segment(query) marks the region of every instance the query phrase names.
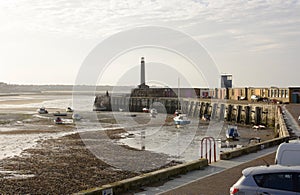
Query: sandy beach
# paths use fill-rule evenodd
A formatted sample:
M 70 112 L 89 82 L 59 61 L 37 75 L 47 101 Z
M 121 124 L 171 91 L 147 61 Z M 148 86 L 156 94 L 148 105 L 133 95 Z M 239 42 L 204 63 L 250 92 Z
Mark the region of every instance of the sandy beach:
M 205 122 L 200 123 L 196 118 L 188 129 L 177 129 L 170 122 L 159 125 L 155 123 L 149 123 L 149 114 L 136 113 L 134 126 L 127 122 L 133 119 L 126 113 L 97 113 L 97 121 L 90 121 L 83 119 L 80 125 L 76 123 L 72 124 L 58 125 L 54 124 L 52 112 L 59 110 L 63 111 L 70 103 L 71 97 L 64 95 L 60 96 L 22 95 L 13 100 L 9 100 L 9 96 L 1 99 L 0 104 L 0 194 L 68 194 L 114 182 L 166 166 L 170 166 L 199 157 L 199 143 L 202 137 L 208 133 L 204 130 L 210 125 Z M 259 137 L 263 140 L 274 138 L 273 130 L 269 129 L 255 131 L 248 127 L 238 127 L 242 138 L 231 145 L 248 144 L 249 139 L 253 137 Z M 164 144 L 179 147 L 186 142 L 187 146 L 177 157 L 175 152 L 178 148 L 164 147 Z M 36 109 L 45 105 L 51 112 L 47 115 L 38 115 Z M 141 150 L 141 132 L 145 132 L 144 146 L 146 150 Z M 217 138 L 224 139 L 225 135 L 222 131 Z M 173 142 L 171 138 L 180 138 L 181 142 Z M 219 148 L 219 150 L 225 150 L 231 148 Z M 96 125 L 101 122 L 101 129 Z M 66 118 L 70 119 L 70 112 Z

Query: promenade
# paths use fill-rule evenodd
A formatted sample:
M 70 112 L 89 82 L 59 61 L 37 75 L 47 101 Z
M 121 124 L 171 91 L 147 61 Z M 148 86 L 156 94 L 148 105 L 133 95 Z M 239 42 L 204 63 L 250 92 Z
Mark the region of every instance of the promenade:
M 240 178 L 242 170 L 250 166 L 266 165 L 266 163 L 270 164 L 274 164 L 275 152 L 278 147 L 272 147 L 260 151 L 229 160 L 221 160 L 211 164 L 203 170 L 198 170 L 190 172 L 184 175 L 179 176 L 161 185 L 154 186 L 150 187 L 145 187 L 142 192 L 136 193 L 134 194 L 138 195 L 154 195 L 156 194 L 171 195 L 220 195 L 229 194 L 229 188 Z

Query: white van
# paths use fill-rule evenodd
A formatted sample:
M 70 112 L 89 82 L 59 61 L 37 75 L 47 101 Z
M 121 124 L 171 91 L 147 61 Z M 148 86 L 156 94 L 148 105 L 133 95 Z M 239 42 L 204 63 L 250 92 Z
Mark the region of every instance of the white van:
M 300 165 L 300 141 L 298 140 L 294 141 L 290 141 L 289 143 L 281 143 L 278 148 L 276 153 L 275 160 L 275 164 L 277 164 L 287 166 L 293 166 Z

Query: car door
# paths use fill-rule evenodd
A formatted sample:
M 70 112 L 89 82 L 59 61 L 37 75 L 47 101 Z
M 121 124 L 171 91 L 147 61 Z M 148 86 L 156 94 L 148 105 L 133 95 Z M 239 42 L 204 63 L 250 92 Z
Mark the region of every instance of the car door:
M 299 195 L 299 194 L 296 189 L 295 179 L 296 175 L 293 173 L 269 173 L 267 174 L 261 175 L 261 180 L 259 184 L 259 187 L 257 191 L 257 195 Z

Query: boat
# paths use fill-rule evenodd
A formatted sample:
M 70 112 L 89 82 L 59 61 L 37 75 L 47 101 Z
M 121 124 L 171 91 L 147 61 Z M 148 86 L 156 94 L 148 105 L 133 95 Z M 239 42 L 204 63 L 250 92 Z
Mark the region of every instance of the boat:
M 177 110 L 174 112 L 174 116 L 180 116 L 178 115 L 183 113 L 182 112 L 181 110 Z
M 81 120 L 82 117 L 77 113 L 75 113 L 72 115 L 72 119 L 77 120 Z
M 149 113 L 149 109 L 145 107 L 141 110 L 145 113 Z
M 67 113 L 61 113 L 60 111 L 56 111 L 56 112 L 52 114 L 55 116 L 67 116 Z
M 180 80 L 178 77 L 178 103 L 177 108 L 179 108 L 175 111 L 174 115 L 176 116 L 173 119 L 173 120 L 176 126 L 177 125 L 186 125 L 191 123 L 191 122 L 186 115 L 187 114 L 183 114 L 181 110 L 181 104 L 179 107 L 180 97 Z
M 258 130 L 259 129 L 263 129 L 267 128 L 263 125 L 255 125 L 251 128 Z
M 237 126 L 228 126 L 226 133 L 226 138 L 229 139 L 237 140 L 238 138 L 239 136 L 240 138 L 240 134 L 238 133 Z
M 94 107 L 93 111 L 107 111 L 107 107 Z
M 61 118 L 59 117 L 58 117 L 53 121 L 57 124 L 63 124 L 63 122 Z
M 155 108 L 151 108 L 153 109 L 150 109 L 150 115 L 152 118 L 156 118 L 156 117 L 158 114 L 157 110 Z
M 67 107 L 66 110 L 66 112 L 73 112 L 74 111 L 71 107 Z
M 46 107 L 42 107 L 37 110 L 39 114 L 48 114 L 48 111 L 44 108 Z
M 185 114 L 179 114 L 179 115 L 173 118 L 175 125 L 186 125 L 191 123 L 191 122 L 187 117 Z

